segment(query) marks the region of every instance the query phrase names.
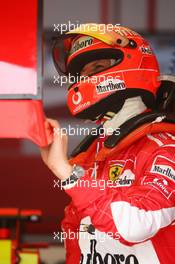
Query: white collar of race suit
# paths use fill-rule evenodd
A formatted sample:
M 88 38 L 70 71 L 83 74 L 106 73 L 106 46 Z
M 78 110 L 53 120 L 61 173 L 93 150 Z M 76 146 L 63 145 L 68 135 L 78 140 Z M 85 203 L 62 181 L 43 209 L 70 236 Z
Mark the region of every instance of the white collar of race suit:
M 121 110 L 111 118 L 111 119 L 104 122 L 103 126 L 106 133 L 106 134 L 110 134 L 108 133 L 117 129 L 128 120 L 142 113 L 147 109 L 140 96 L 137 97 L 135 97 L 126 99 L 124 104 Z

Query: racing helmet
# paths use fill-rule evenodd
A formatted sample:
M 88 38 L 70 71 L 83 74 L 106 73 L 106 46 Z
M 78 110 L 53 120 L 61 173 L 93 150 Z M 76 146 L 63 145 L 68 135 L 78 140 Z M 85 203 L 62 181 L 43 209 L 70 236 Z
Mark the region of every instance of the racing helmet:
M 116 25 L 114 26 L 110 24 L 106 25 L 102 24 L 83 24 L 78 27 L 58 37 L 54 42 L 52 53 L 55 66 L 59 73 L 70 76 L 71 83 L 68 89 L 67 101 L 70 112 L 76 117 L 83 119 L 87 119 L 96 120 L 101 118 L 108 113 L 117 113 L 122 107 L 126 99 L 137 96 L 141 96 L 144 103 L 149 109 L 153 109 L 155 105 L 156 93 L 160 84 L 158 77 L 160 75 L 158 63 L 152 49 L 147 41 L 138 33 L 126 27 Z M 111 64 L 107 68 L 98 71 L 88 76 L 81 76 L 81 72 L 84 66 L 91 62 L 102 59 L 111 59 Z

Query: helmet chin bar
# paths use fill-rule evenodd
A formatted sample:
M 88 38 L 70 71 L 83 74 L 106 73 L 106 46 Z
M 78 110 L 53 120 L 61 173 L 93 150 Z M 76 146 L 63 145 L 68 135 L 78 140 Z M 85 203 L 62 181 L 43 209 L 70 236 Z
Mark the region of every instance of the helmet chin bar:
M 151 93 L 147 91 L 140 89 L 136 88 L 134 88 L 127 91 L 118 91 L 99 101 L 89 107 L 78 113 L 74 114 L 72 112 L 70 108 L 69 109 L 72 114 L 77 118 L 87 120 L 93 120 L 91 121 L 99 120 L 106 116 L 108 117 L 108 113 L 112 113 L 117 114 L 121 109 L 126 99 L 138 96 L 140 96 L 147 107 L 149 109 L 150 109 L 154 108 L 155 103 L 155 99 Z

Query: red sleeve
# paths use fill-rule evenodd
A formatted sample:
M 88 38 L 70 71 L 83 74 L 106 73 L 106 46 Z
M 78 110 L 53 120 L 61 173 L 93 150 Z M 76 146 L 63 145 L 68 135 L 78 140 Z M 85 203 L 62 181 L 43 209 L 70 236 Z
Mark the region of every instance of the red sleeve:
M 142 170 L 139 174 L 139 179 L 136 184 L 131 186 L 124 192 L 119 188 L 108 188 L 103 189 L 98 186 L 94 188 L 93 185 L 89 184 L 89 188 L 77 185 L 65 190 L 72 198 L 74 204 L 78 210 L 82 210 L 85 214 L 90 216 L 94 227 L 101 231 L 113 233 L 113 237 L 120 235 L 120 241 L 129 245 L 130 244 L 142 242 L 154 236 L 160 229 L 165 227 L 172 223 L 175 219 L 175 156 L 175 146 L 171 147 L 161 147 L 153 154 L 151 156 Z M 82 179 L 92 182 L 89 178 L 87 173 Z
M 64 244 L 66 249 L 66 264 L 79 263 L 80 257 L 80 249 L 78 243 L 78 236 L 79 220 L 77 215 L 77 211 L 71 203 L 70 205 L 65 208 L 65 217 L 62 222 L 61 224 L 62 230 L 62 236 L 64 240 Z

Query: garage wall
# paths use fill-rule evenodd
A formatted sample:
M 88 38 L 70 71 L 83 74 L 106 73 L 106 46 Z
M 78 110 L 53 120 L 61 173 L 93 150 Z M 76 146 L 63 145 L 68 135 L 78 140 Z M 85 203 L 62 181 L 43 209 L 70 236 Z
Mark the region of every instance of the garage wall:
M 47 28 L 53 28 L 53 23 L 68 23 L 69 20 L 73 23 L 98 22 L 106 22 L 106 16 L 109 23 L 120 23 L 135 28 L 136 30 L 149 31 L 152 26 L 155 30 L 162 31 L 175 31 L 175 17 L 174 19 L 175 1 L 173 0 L 130 0 L 72 0 L 74 1 L 66 0 L 45 0 L 44 2 L 45 6 L 44 11 L 44 26 Z

